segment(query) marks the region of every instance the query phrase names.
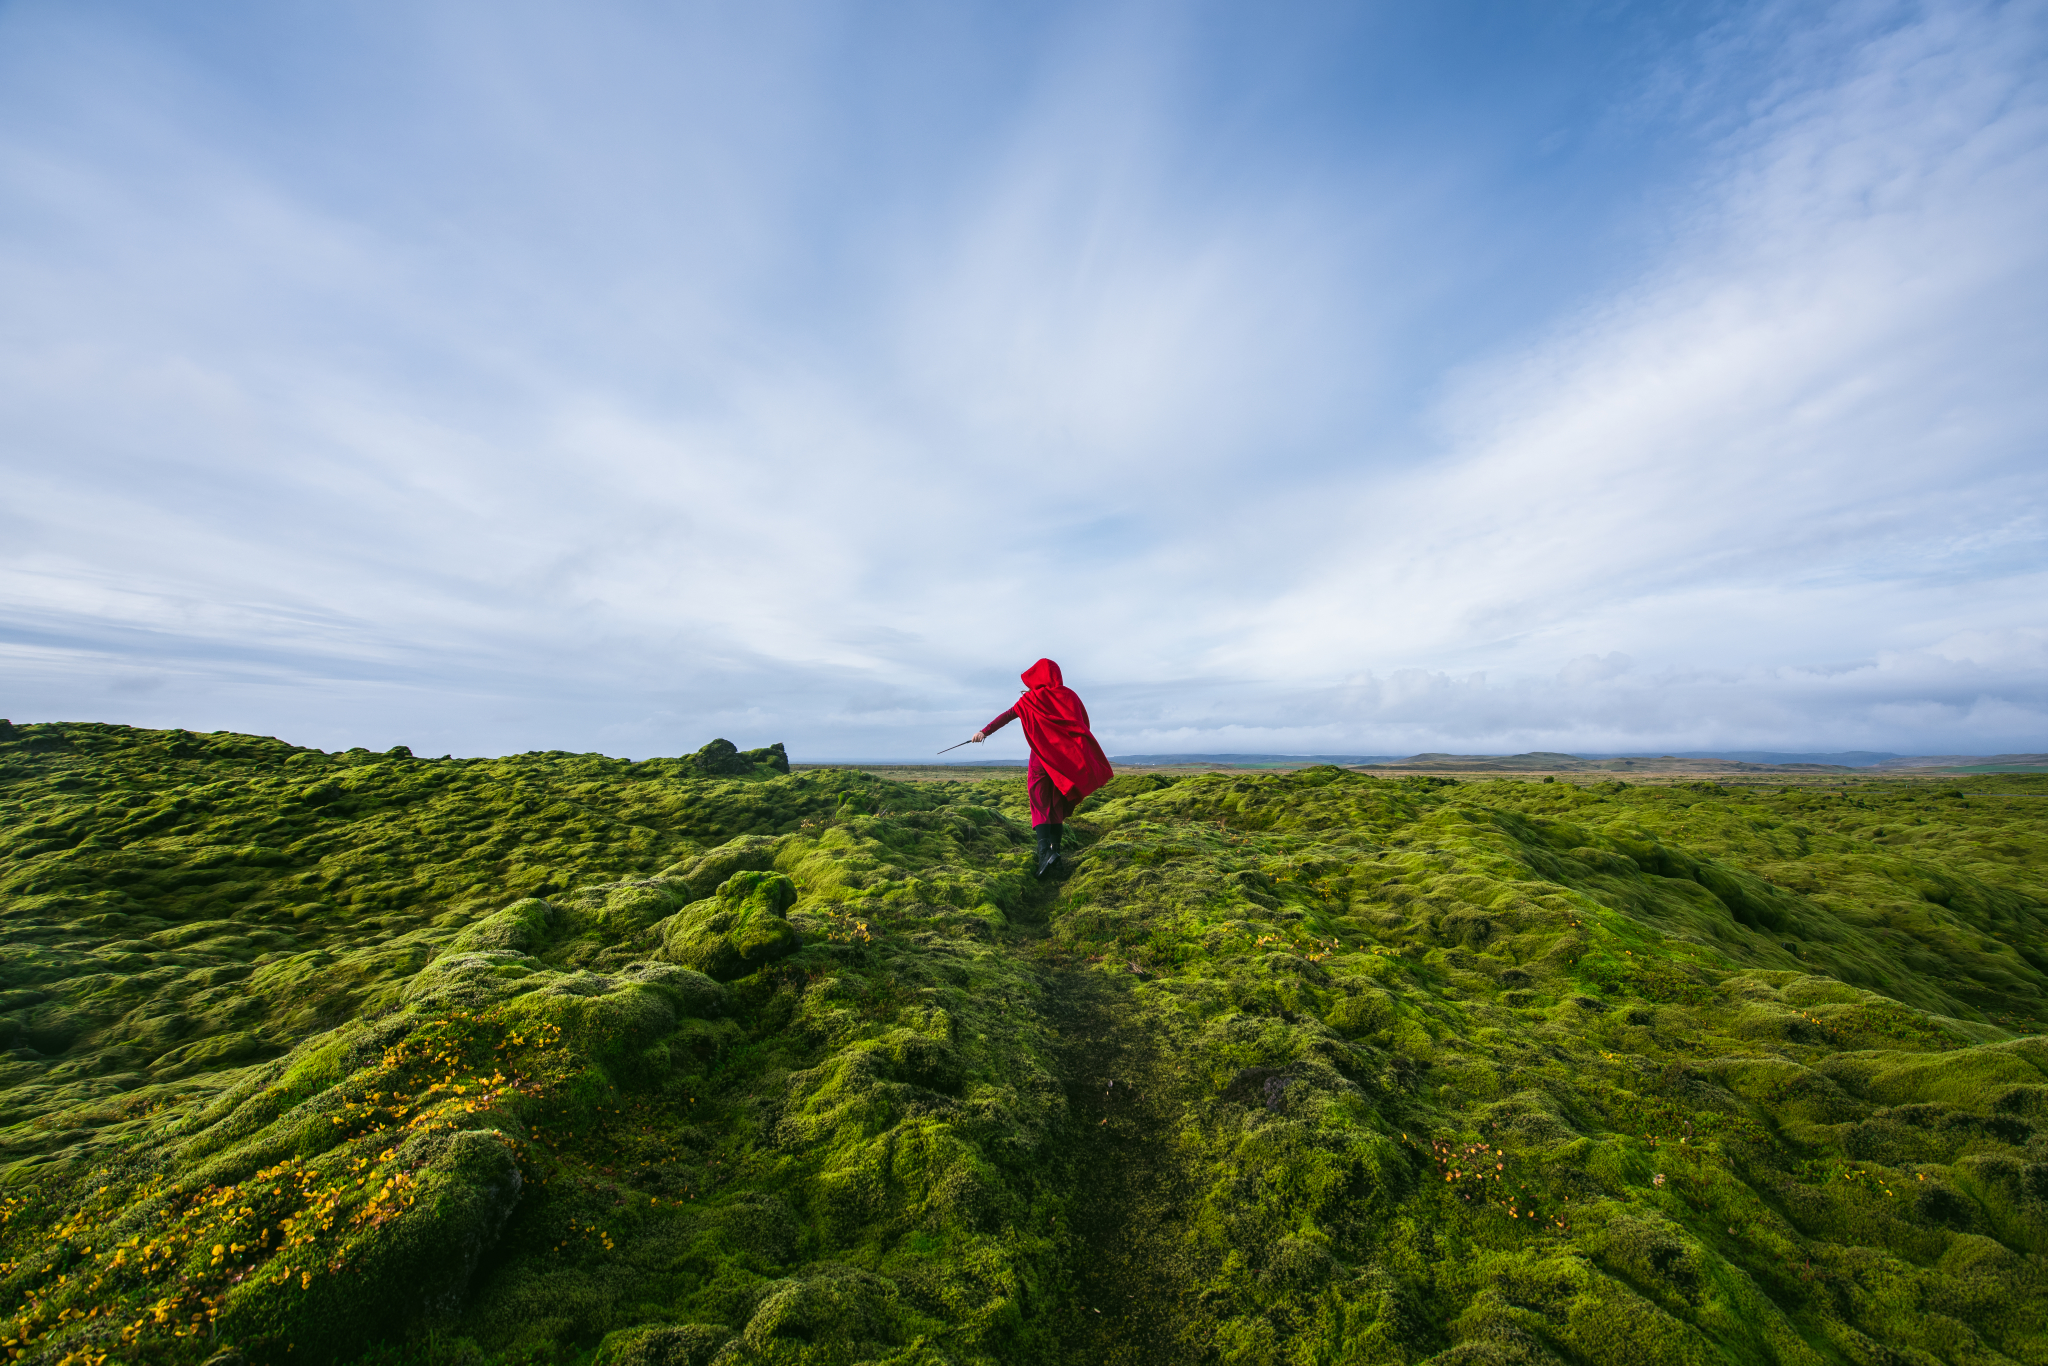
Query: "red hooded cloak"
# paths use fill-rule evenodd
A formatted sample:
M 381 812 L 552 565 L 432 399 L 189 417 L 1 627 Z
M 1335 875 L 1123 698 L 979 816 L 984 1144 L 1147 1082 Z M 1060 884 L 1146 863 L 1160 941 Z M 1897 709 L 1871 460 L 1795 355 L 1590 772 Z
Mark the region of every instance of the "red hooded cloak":
M 1071 807 L 1115 776 L 1107 757 L 1091 733 L 1088 715 L 1080 698 L 1063 684 L 1060 666 L 1048 659 L 1040 659 L 1020 676 L 1027 689 L 1011 710 L 983 729 L 990 733 L 1013 717 L 1021 721 L 1035 764 L 1042 767 Z

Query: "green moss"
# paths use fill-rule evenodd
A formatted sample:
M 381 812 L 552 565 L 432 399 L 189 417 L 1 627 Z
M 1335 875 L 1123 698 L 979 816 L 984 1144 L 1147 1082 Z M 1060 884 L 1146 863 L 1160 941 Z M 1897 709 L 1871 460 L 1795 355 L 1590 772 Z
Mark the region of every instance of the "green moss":
M 797 901 L 796 885 L 783 874 L 765 871 L 741 871 L 723 881 L 712 898 L 690 904 L 665 922 L 662 947 L 667 958 L 722 982 L 753 974 L 767 965 L 796 951 L 800 943 L 797 932 L 781 914 Z
M 1791 791 L 1366 778 L 1337 769 L 1116 780 L 1078 813 L 1066 880 L 1033 880 L 1022 782 L 894 784 L 849 771 L 790 772 L 778 746 L 637 763 L 557 753 L 475 762 L 304 750 L 263 738 L 69 725 L 12 727 L 0 740 L 0 1047 L 0 1281 L 22 1359 L 199 1362 L 230 1346 L 250 1362 L 1633 1361 L 2043 1360 L 2048 1213 L 2048 894 L 2040 780 L 2016 774 Z

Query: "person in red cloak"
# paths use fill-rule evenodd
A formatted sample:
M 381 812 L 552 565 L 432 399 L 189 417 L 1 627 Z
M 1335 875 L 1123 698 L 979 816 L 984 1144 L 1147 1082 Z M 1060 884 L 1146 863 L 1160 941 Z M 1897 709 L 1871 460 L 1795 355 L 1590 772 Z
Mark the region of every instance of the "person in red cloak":
M 1041 877 L 1058 858 L 1064 822 L 1080 802 L 1114 776 L 1107 757 L 1091 733 L 1088 714 L 1080 698 L 1063 684 L 1060 668 L 1054 661 L 1041 658 L 1020 676 L 1027 689 L 1012 707 L 997 717 L 971 738 L 977 744 L 1012 720 L 1021 720 L 1030 751 L 1027 781 L 1033 827 L 1038 836 L 1034 870 Z

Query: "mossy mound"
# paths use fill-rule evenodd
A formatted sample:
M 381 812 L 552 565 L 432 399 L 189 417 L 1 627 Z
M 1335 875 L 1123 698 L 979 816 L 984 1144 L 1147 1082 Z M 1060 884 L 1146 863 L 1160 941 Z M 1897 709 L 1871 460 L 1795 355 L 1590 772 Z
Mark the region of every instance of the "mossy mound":
M 782 914 L 799 899 L 795 884 L 785 875 L 770 871 L 740 871 L 721 883 L 712 897 L 688 905 L 664 923 L 661 946 L 668 960 L 697 970 L 720 982 L 752 974 L 797 950 L 800 936 Z
M 1066 876 L 1035 882 L 1021 781 L 896 784 L 841 770 L 789 773 L 779 746 L 638 763 L 554 753 L 479 762 L 305 750 L 253 737 L 56 725 L 8 727 L 0 741 L 0 1158 L 0 1276 L 19 1360 L 620 1363 L 2014 1361 L 2048 1360 L 2047 783 L 2017 775 L 1795 791 L 1380 779 L 1343 771 L 1120 779 L 1078 814 Z

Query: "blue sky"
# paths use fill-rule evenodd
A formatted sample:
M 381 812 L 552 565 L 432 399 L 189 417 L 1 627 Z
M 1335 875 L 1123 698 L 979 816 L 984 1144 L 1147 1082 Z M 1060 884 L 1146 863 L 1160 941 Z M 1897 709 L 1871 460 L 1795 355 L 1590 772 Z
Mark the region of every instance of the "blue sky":
M 555 747 L 640 755 L 785 739 L 798 757 L 912 757 L 958 739 L 1007 703 L 1032 658 L 1060 659 L 1111 751 L 2048 750 L 2048 91 L 2048 4 L 864 5 L 116 3 L 12 0 L 0 18 L 0 715 L 259 731 L 310 744 L 478 753 Z

